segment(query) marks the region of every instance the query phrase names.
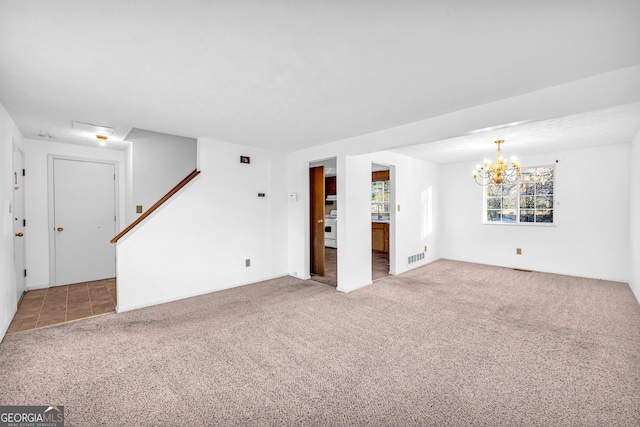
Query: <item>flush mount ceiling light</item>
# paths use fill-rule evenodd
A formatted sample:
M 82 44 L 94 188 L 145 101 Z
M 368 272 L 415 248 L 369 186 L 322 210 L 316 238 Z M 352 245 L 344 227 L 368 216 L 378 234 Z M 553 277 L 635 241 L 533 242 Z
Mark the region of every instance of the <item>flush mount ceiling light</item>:
M 521 164 L 513 157 L 511 161 L 511 165 L 509 168 L 509 162 L 502 157 L 500 145 L 505 142 L 502 140 L 497 140 L 493 142 L 498 145 L 497 151 L 498 157 L 496 163 L 492 164 L 490 160 L 484 160 L 484 166 L 477 166 L 473 173 L 473 177 L 478 185 L 488 185 L 493 184 L 497 185 L 502 184 L 509 185 L 513 185 L 519 182 L 521 175 Z M 481 181 L 478 180 L 479 177 Z
M 110 127 L 104 126 L 81 122 L 77 122 L 73 121 L 72 124 L 73 128 L 81 134 L 86 135 L 86 137 L 97 137 L 101 146 L 106 146 L 106 141 L 113 133 L 114 129 Z
M 106 145 L 106 141 L 108 138 L 107 136 L 103 135 L 96 135 L 96 137 L 99 141 L 99 143 L 101 146 L 105 146 Z

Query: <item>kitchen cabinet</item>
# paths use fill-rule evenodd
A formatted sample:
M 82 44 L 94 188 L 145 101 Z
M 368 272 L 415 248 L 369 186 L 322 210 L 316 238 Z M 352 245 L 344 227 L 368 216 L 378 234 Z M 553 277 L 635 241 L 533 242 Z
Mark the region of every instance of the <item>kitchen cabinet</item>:
M 325 189 L 326 195 L 335 195 L 337 194 L 336 189 L 336 177 L 326 177 L 325 180 Z
M 377 251 L 388 253 L 389 251 L 389 223 L 372 222 L 372 250 Z
M 390 175 L 389 170 L 383 170 L 385 171 L 380 171 L 372 172 L 372 182 L 381 181 L 387 181 L 390 179 Z

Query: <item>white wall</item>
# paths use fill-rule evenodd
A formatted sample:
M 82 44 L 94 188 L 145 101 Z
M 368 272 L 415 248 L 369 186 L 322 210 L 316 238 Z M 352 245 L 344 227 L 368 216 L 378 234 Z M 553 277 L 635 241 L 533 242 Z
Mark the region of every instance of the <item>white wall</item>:
M 347 292 L 367 283 L 364 266 L 367 262 L 364 245 L 354 249 L 349 246 L 341 255 L 340 246 L 340 230 L 344 230 L 347 223 L 342 221 L 352 221 L 354 212 L 345 212 L 347 200 L 351 201 L 350 187 L 359 193 L 364 187 L 363 178 L 357 178 L 364 170 L 363 159 L 357 159 L 359 155 L 387 150 L 391 147 L 400 147 L 459 136 L 475 130 L 507 123 L 530 120 L 535 121 L 605 108 L 625 102 L 637 102 L 639 92 L 633 89 L 640 87 L 639 65 L 502 100 L 407 124 L 314 147 L 289 154 L 288 192 L 299 194 L 298 202 L 289 204 L 289 273 L 302 278 L 309 276 L 309 262 L 308 163 L 334 157 L 338 159 L 338 206 L 343 215 L 338 217 L 338 287 Z M 471 247 L 459 230 L 449 228 L 452 235 L 458 237 L 458 242 L 470 252 L 479 251 L 477 247 Z M 435 221 L 432 225 L 437 234 L 431 238 L 445 243 L 450 235 Z M 450 215 L 446 205 L 434 204 L 436 212 L 441 212 L 444 219 Z M 528 262 L 535 253 L 534 248 L 529 246 L 528 258 L 523 256 L 517 263 Z M 438 244 L 429 247 L 428 256 L 439 257 Z M 399 254 L 411 254 L 415 244 L 410 244 L 406 251 L 399 247 Z M 346 259 L 343 255 L 354 251 L 361 254 Z M 518 232 L 526 236 L 534 233 L 521 228 Z M 463 166 L 465 177 L 473 166 Z M 439 182 L 446 183 L 449 176 L 457 176 L 452 172 Z M 623 270 L 615 277 L 624 277 L 629 270 Z M 628 261 L 617 261 L 613 265 L 628 265 Z M 362 215 L 358 206 L 354 205 L 355 215 Z M 406 226 L 407 234 L 412 234 L 413 226 Z M 620 225 L 614 225 L 615 234 L 619 235 Z M 607 236 L 599 236 L 603 242 L 610 241 Z M 375 161 L 384 164 L 389 163 L 384 158 Z M 628 187 L 628 181 L 623 181 L 620 188 Z M 459 207 L 452 200 L 450 206 Z M 628 241 L 628 237 L 622 237 L 622 242 Z M 469 253 L 469 259 L 478 257 Z M 438 173 L 432 177 L 437 182 Z M 347 244 L 353 244 L 350 237 Z M 397 272 L 404 271 L 399 266 Z M 512 230 L 507 237 L 514 235 Z M 588 252 L 583 246 L 582 252 Z M 438 186 L 434 187 L 437 195 Z
M 13 229 L 14 223 L 12 212 L 13 194 L 13 143 L 22 149 L 23 139 L 20 132 L 2 104 L 0 104 L 0 206 L 2 210 L 0 230 L 0 341 L 2 340 L 17 309 L 17 298 L 16 279 L 14 267 L 14 249 L 13 245 L 14 237 Z
M 286 158 L 284 154 L 266 150 L 200 138 L 198 142 L 198 162 L 201 174 L 117 244 L 118 264 L 118 312 L 124 311 L 286 275 L 287 271 L 287 227 Z M 240 164 L 240 155 L 251 156 L 251 164 Z M 257 192 L 266 192 L 266 198 L 257 198 Z M 245 267 L 245 259 L 251 259 L 251 267 Z
M 392 237 L 395 241 L 397 261 L 395 267 L 395 273 L 400 274 L 421 265 L 429 263 L 441 258 L 441 243 L 442 235 L 440 229 L 441 219 L 438 211 L 440 191 L 440 166 L 429 162 L 420 161 L 396 154 L 392 161 L 395 166 L 395 198 L 396 234 Z M 424 261 L 408 264 L 408 257 L 423 252 L 424 246 L 428 246 Z M 397 211 L 397 205 L 401 205 L 401 210 Z
M 289 228 L 289 274 L 308 279 L 310 272 L 309 199 L 309 163 L 332 157 L 337 157 L 337 177 L 338 209 L 337 227 L 338 259 L 338 291 L 349 292 L 371 283 L 371 172 L 373 163 L 392 166 L 392 196 L 401 207 L 401 211 L 393 210 L 390 224 L 391 250 L 390 269 L 392 273 L 398 274 L 425 264 L 439 258 L 437 215 L 438 173 L 437 165 L 390 152 L 380 152 L 353 156 L 345 153 L 352 148 L 329 143 L 325 146 L 288 154 L 289 167 L 288 192 L 298 194 L 298 202 L 289 204 L 288 214 Z M 423 261 L 409 265 L 407 257 L 422 252 L 425 245 L 429 248 Z M 432 211 L 428 211 L 428 193 L 432 198 Z
M 196 139 L 142 130 L 135 130 L 126 139 L 131 142 L 131 173 L 130 177 L 131 200 L 126 209 L 127 225 L 141 215 L 135 213 L 135 206 L 140 204 L 145 212 L 177 184 L 196 168 Z
M 137 215 L 135 212 L 135 206 L 133 202 L 133 149 L 132 144 L 129 144 L 125 150 L 124 155 L 125 159 L 124 164 L 124 169 L 125 173 L 124 178 L 124 221 L 121 221 L 120 228 L 122 229 L 129 225 L 136 219 Z
M 366 158 L 359 156 L 341 156 L 337 160 L 337 191 L 339 211 L 337 217 L 337 290 L 348 292 L 371 283 L 372 278 L 371 269 L 371 173 L 371 162 Z M 310 246 L 289 248 L 293 251 L 310 251 Z M 305 208 L 309 213 L 309 204 Z M 309 233 L 309 228 L 304 232 Z
M 372 163 L 390 165 L 391 169 L 392 199 L 390 229 L 390 244 L 392 255 L 396 258 L 390 260 L 390 269 L 393 274 L 399 274 L 434 261 L 440 258 L 439 225 L 439 216 L 437 211 L 439 190 L 439 165 L 390 152 L 383 152 L 359 156 L 367 161 L 370 173 Z M 367 208 L 368 220 L 370 220 L 370 174 L 363 180 L 368 186 L 366 202 L 362 202 L 361 209 Z M 425 251 L 424 246 L 428 247 L 424 260 L 409 264 L 408 257 Z M 398 205 L 402 208 L 398 212 Z
M 518 158 L 524 167 L 550 165 L 559 160 L 556 169 L 554 226 L 482 224 L 483 191 L 470 176 L 476 163 L 454 164 L 441 167 L 441 212 L 445 213 L 441 222 L 443 239 L 442 254 L 443 258 L 570 275 L 628 282 L 630 269 L 629 246 L 629 163 L 620 159 L 628 159 L 630 152 L 630 143 L 567 151 Z M 602 169 L 608 159 L 616 159 L 612 169 Z M 522 248 L 522 255 L 516 255 L 516 248 Z
M 630 183 L 630 263 L 631 268 L 629 284 L 640 304 L 640 132 L 638 132 L 631 145 L 630 166 L 631 164 Z
M 50 287 L 49 269 L 50 265 L 49 257 L 48 196 L 48 155 L 50 154 L 94 160 L 110 160 L 118 162 L 118 201 L 120 212 L 117 222 L 121 227 L 124 216 L 124 172 L 125 162 L 124 151 L 101 148 L 87 147 L 50 141 L 25 139 L 24 144 L 25 149 L 26 189 L 25 205 L 27 225 L 25 235 L 26 239 L 27 289 Z

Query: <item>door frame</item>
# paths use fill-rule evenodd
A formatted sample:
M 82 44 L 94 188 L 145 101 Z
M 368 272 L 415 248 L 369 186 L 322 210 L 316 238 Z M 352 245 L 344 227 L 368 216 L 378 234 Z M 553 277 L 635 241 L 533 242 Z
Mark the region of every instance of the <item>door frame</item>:
M 309 205 L 310 219 L 309 223 L 310 241 L 310 273 L 324 276 L 325 270 L 324 221 L 324 207 L 326 190 L 324 187 L 325 177 L 324 166 L 309 166 L 309 187 L 310 201 Z M 312 180 L 312 174 L 314 170 L 318 171 L 322 175 L 320 180 L 322 185 L 322 191 L 318 192 Z M 314 207 L 323 211 L 320 220 L 315 216 Z M 316 248 L 316 244 L 319 240 L 323 243 Z M 320 207 L 316 206 L 320 202 Z
M 119 173 L 119 161 L 115 160 L 98 159 L 54 154 L 47 154 L 48 172 L 47 184 L 48 188 L 48 227 L 49 249 L 49 287 L 55 286 L 56 280 L 56 264 L 55 241 L 55 213 L 54 172 L 54 160 L 62 160 L 77 161 L 91 163 L 96 163 L 113 165 L 115 177 L 114 184 L 114 209 L 116 217 L 115 226 L 115 230 L 120 230 L 120 224 L 119 187 L 120 178 Z M 115 269 L 117 273 L 117 258 L 114 259 Z
M 12 170 L 16 172 L 14 152 L 20 153 L 22 160 L 22 169 L 25 170 L 25 151 L 16 142 L 15 138 L 12 138 Z M 24 175 L 21 181 L 22 189 L 22 208 L 23 220 L 26 216 L 25 205 L 26 207 L 25 178 Z M 18 303 L 19 303 L 21 296 L 27 289 L 26 277 L 23 274 L 22 289 L 18 289 L 19 280 L 16 280 L 16 294 L 18 297 Z M 16 245 L 15 241 L 16 237 L 12 235 L 13 239 L 14 259 L 13 265 L 15 274 L 18 274 L 16 263 L 17 259 L 16 254 Z M 24 264 L 23 268 L 26 270 L 26 237 L 24 237 L 22 245 L 23 251 L 22 257 Z M 12 191 L 12 213 L 11 217 L 13 218 L 16 210 L 16 202 L 15 191 Z M 14 225 L 12 228 L 13 232 L 15 233 L 15 221 L 11 221 Z
M 397 215 L 396 192 L 396 165 L 372 161 L 372 171 L 374 165 L 376 165 L 388 167 L 389 173 L 389 202 L 390 206 L 389 231 L 388 257 L 389 263 L 389 275 L 396 275 L 396 219 Z

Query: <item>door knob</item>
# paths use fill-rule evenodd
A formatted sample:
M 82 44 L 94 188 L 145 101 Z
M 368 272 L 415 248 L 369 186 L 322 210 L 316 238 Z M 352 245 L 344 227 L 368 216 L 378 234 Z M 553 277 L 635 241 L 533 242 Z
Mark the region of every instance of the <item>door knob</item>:
M 14 235 L 17 237 L 22 237 L 25 235 L 21 232 L 19 232 Z
M 62 232 L 63 230 L 63 228 L 62 227 L 58 227 L 57 230 L 58 232 Z
M 323 223 L 324 221 L 321 219 L 316 222 L 320 223 Z

